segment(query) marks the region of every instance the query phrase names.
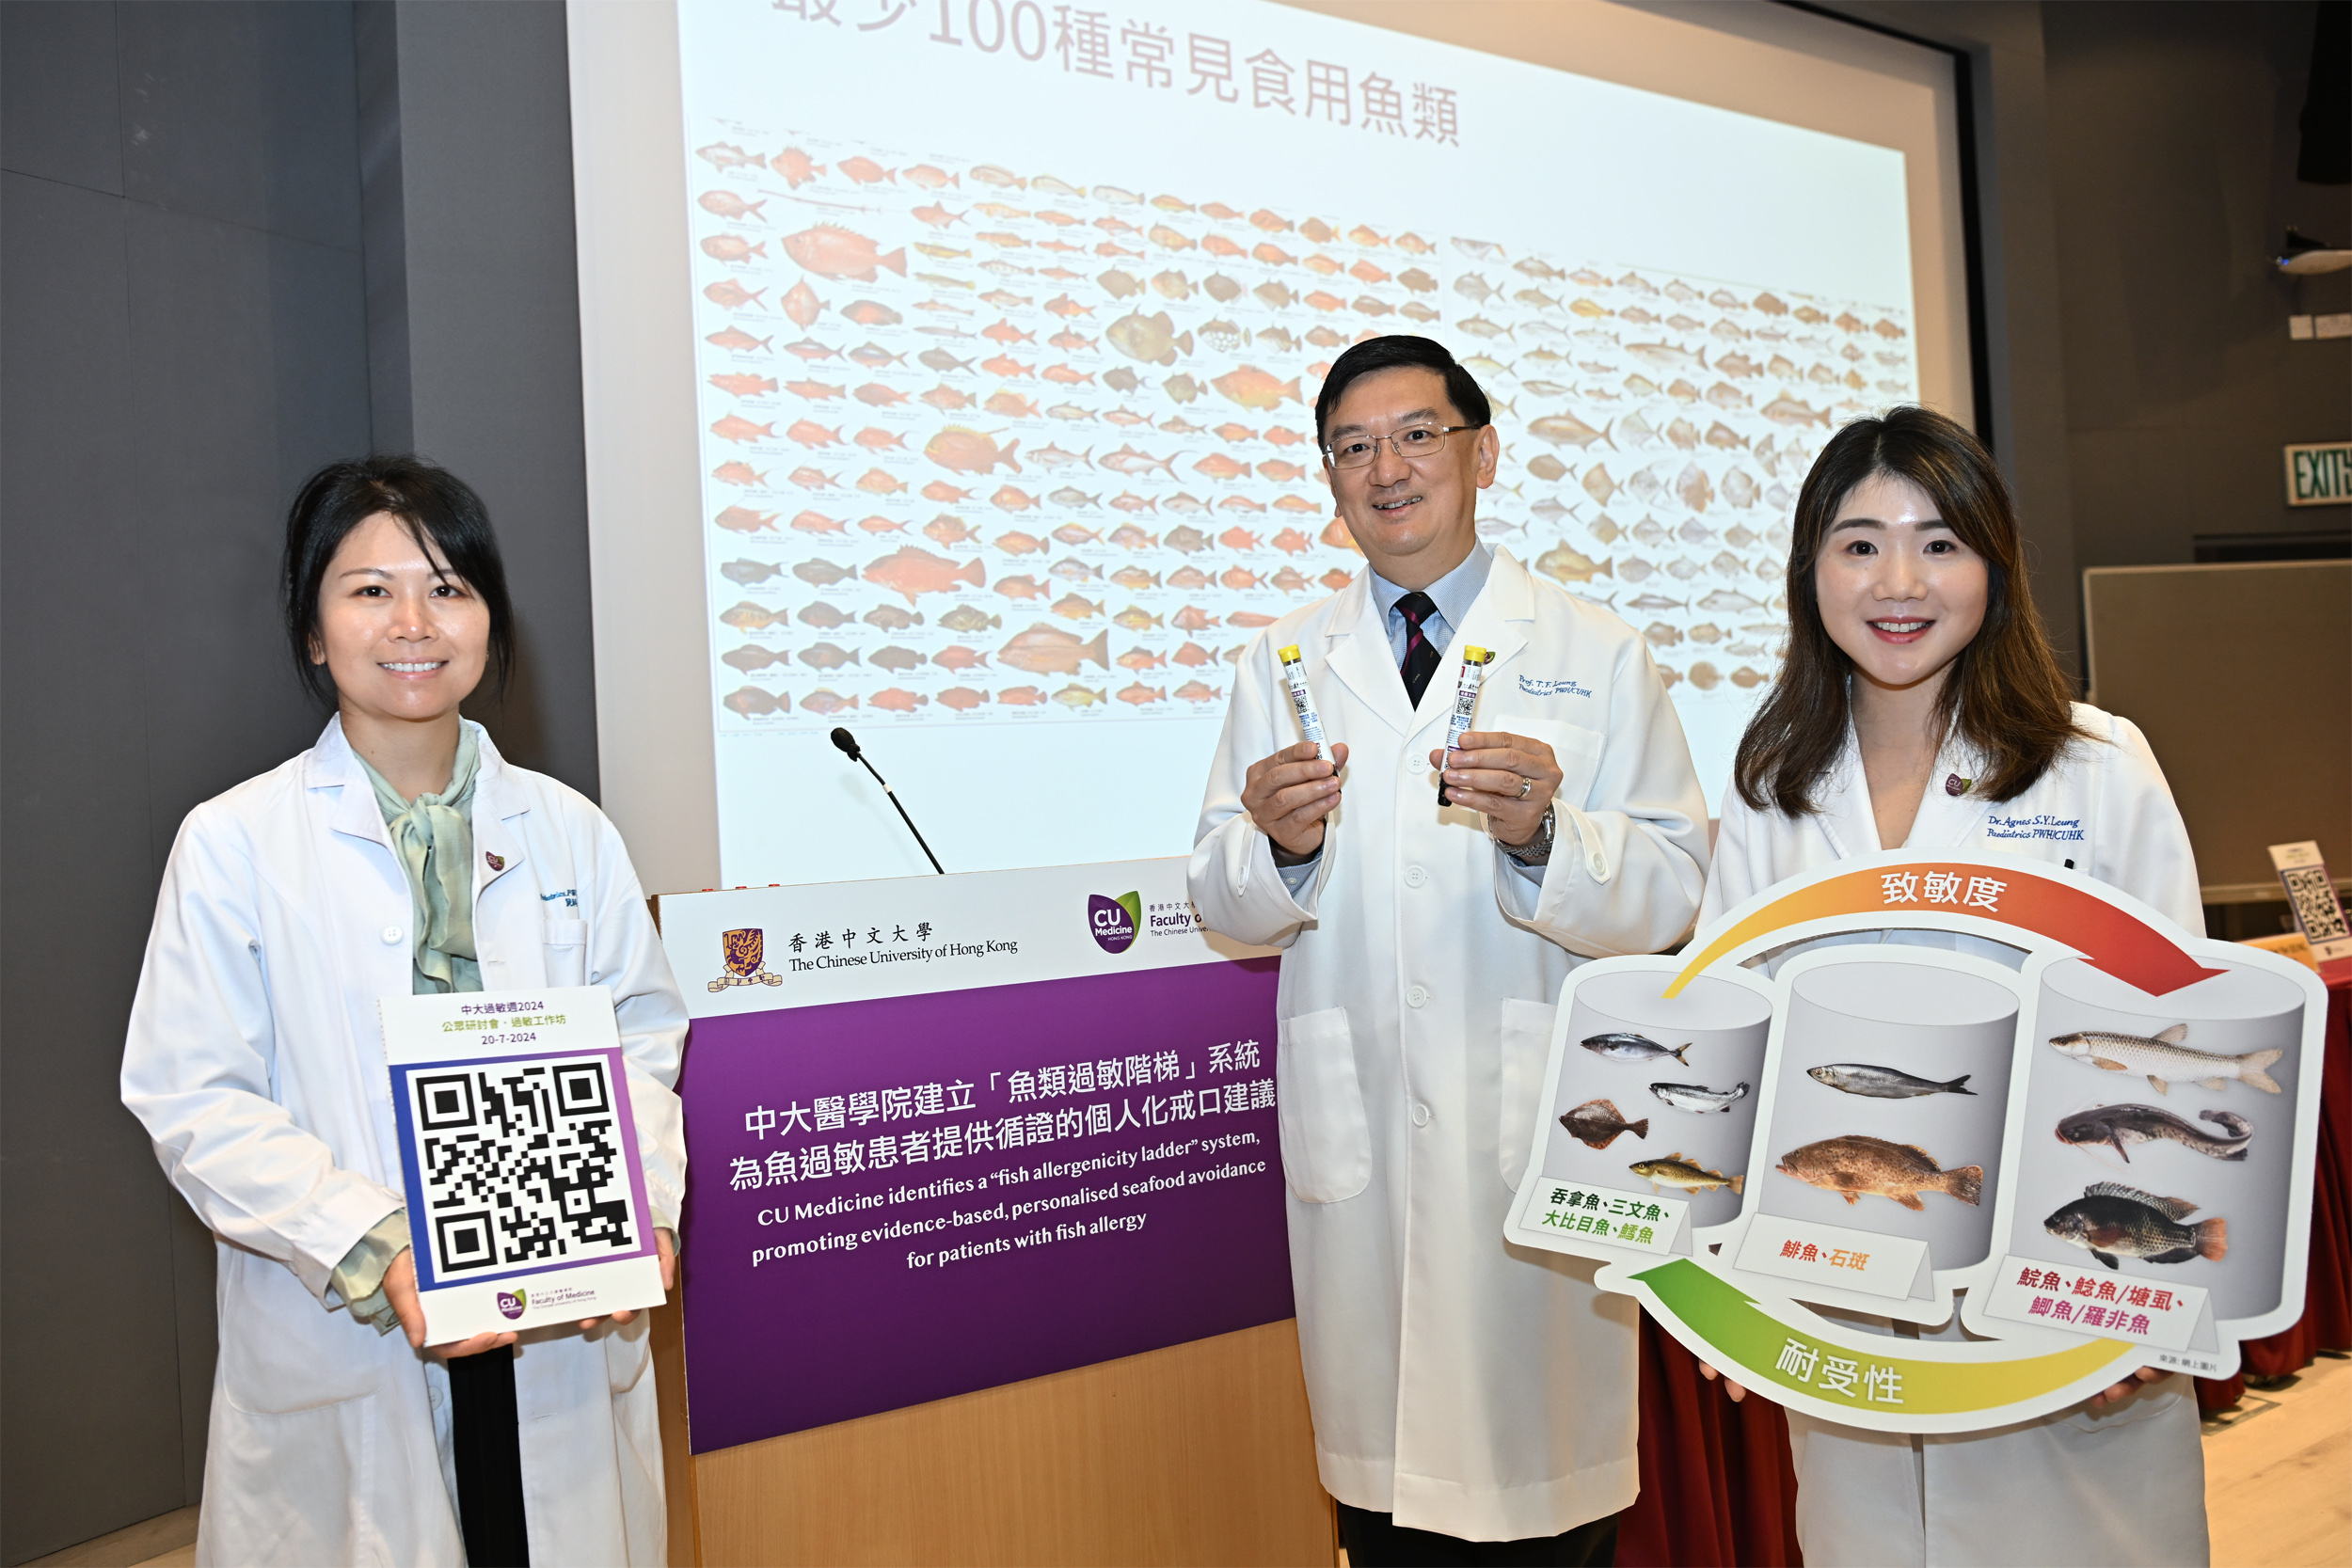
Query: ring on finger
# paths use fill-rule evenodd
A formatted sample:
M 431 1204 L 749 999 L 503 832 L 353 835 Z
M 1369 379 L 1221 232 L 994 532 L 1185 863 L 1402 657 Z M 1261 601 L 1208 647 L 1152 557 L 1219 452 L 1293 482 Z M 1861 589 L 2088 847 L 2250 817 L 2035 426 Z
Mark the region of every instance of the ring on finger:
M 1534 782 L 1532 776 L 1522 776 L 1522 786 L 1517 798 L 1522 800 L 1528 799 L 1532 792 Z

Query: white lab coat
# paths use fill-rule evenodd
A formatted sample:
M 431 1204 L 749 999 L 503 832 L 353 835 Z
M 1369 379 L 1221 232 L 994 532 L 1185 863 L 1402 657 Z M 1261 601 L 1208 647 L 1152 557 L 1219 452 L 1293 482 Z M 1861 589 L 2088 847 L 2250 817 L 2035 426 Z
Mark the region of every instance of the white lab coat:
M 1189 867 L 1189 893 L 1208 927 L 1241 940 L 1287 947 L 1280 976 L 1278 1095 L 1295 1289 L 1321 1480 L 1334 1497 L 1407 1526 L 1479 1541 L 1550 1535 L 1623 1508 L 1637 1492 L 1635 1306 L 1591 1287 L 1592 1265 L 1504 1244 L 1501 1226 L 1531 1145 L 1558 990 L 1580 958 L 1646 952 L 1673 943 L 1692 920 L 1705 874 L 1705 808 L 1678 722 L 1643 641 L 1616 617 L 1543 583 L 1502 550 L 1416 710 L 1410 707 L 1364 572 L 1333 597 L 1289 615 L 1255 639 L 1240 664 Z M 1558 841 L 1540 888 L 1508 866 L 1471 811 L 1438 807 L 1427 752 L 1443 740 L 1465 646 L 1493 652 L 1474 726 L 1547 740 L 1565 775 L 1555 799 Z M 1328 738 L 1352 749 L 1314 879 L 1294 899 L 1240 799 L 1248 766 L 1300 738 L 1276 650 L 1299 644 Z
M 216 1236 L 219 1339 L 198 1554 L 199 1563 L 464 1563 L 450 1477 L 447 1375 L 440 1364 L 329 1307 L 328 1275 L 355 1243 L 404 1197 L 376 1001 L 412 990 L 413 897 L 373 793 L 336 721 L 312 749 L 196 808 L 183 823 L 165 875 L 121 1069 L 124 1103 L 148 1130 L 167 1177 Z M 472 813 L 476 943 L 485 990 L 597 983 L 612 988 L 650 1202 L 660 1224 L 675 1225 L 686 1157 L 675 1083 L 687 1018 L 620 836 L 593 804 L 557 781 L 507 765 L 482 734 Z M 645 1314 L 625 1328 L 539 1330 L 524 1336 L 515 1361 L 527 1519 L 534 1559 L 547 1564 L 660 1563 L 666 1551 L 663 1475 Z
M 1802 1550 L 1813 1568 L 1979 1565 L 2202 1565 L 2209 1560 L 2199 1415 L 2191 1385 L 2176 1374 L 2096 1415 L 2084 1409 L 1984 1433 L 1916 1437 L 1867 1432 L 1792 1413 L 1788 1418 L 1800 1482 L 1796 1512 Z M 2064 864 L 2123 890 L 2201 935 L 2201 894 L 2187 832 L 2144 736 L 2129 721 L 2077 703 L 2074 717 L 2098 741 L 2077 742 L 2033 787 L 2007 803 L 1946 793 L 1947 777 L 1980 778 L 1979 763 L 1955 741 L 1938 757 L 1906 848 L 1988 852 Z M 1750 809 L 1728 788 L 1702 915 L 1705 922 L 1779 879 L 1882 849 L 1857 750 L 1851 739 L 1818 795 L 1820 814 L 1801 819 Z M 2018 950 L 1970 937 L 1889 930 L 1889 943 L 1949 947 L 2016 964 Z M 1859 1326 L 1893 1332 L 1886 1319 L 1851 1319 Z M 1927 1338 L 1961 1338 L 1956 1319 Z M 1876 933 L 1827 942 L 1879 940 Z

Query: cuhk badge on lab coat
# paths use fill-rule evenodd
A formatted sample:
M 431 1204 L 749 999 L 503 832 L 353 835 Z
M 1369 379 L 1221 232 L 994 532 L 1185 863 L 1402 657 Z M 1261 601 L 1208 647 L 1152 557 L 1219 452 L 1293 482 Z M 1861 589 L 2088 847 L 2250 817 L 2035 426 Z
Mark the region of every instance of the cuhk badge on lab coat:
M 665 1299 L 611 994 L 603 986 L 385 997 L 379 1004 L 427 1343 L 437 1344 L 658 1306 Z

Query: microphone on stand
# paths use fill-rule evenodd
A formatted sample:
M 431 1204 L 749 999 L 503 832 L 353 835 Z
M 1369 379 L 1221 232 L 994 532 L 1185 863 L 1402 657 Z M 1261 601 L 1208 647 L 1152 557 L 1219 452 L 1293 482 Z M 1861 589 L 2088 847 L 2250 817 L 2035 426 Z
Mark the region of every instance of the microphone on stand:
M 898 797 L 866 757 L 854 736 L 846 728 L 836 727 L 831 731 L 831 742 L 849 758 L 863 765 L 890 798 L 895 807 L 936 873 L 944 875 L 944 870 Z

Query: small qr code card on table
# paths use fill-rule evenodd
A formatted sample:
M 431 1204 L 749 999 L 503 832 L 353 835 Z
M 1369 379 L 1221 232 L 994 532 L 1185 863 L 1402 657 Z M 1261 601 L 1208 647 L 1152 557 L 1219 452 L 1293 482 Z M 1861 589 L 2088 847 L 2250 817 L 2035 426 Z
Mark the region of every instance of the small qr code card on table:
M 610 991 L 595 987 L 382 998 L 380 1008 L 420 1291 L 431 1344 L 660 1305 L 665 1297 Z

